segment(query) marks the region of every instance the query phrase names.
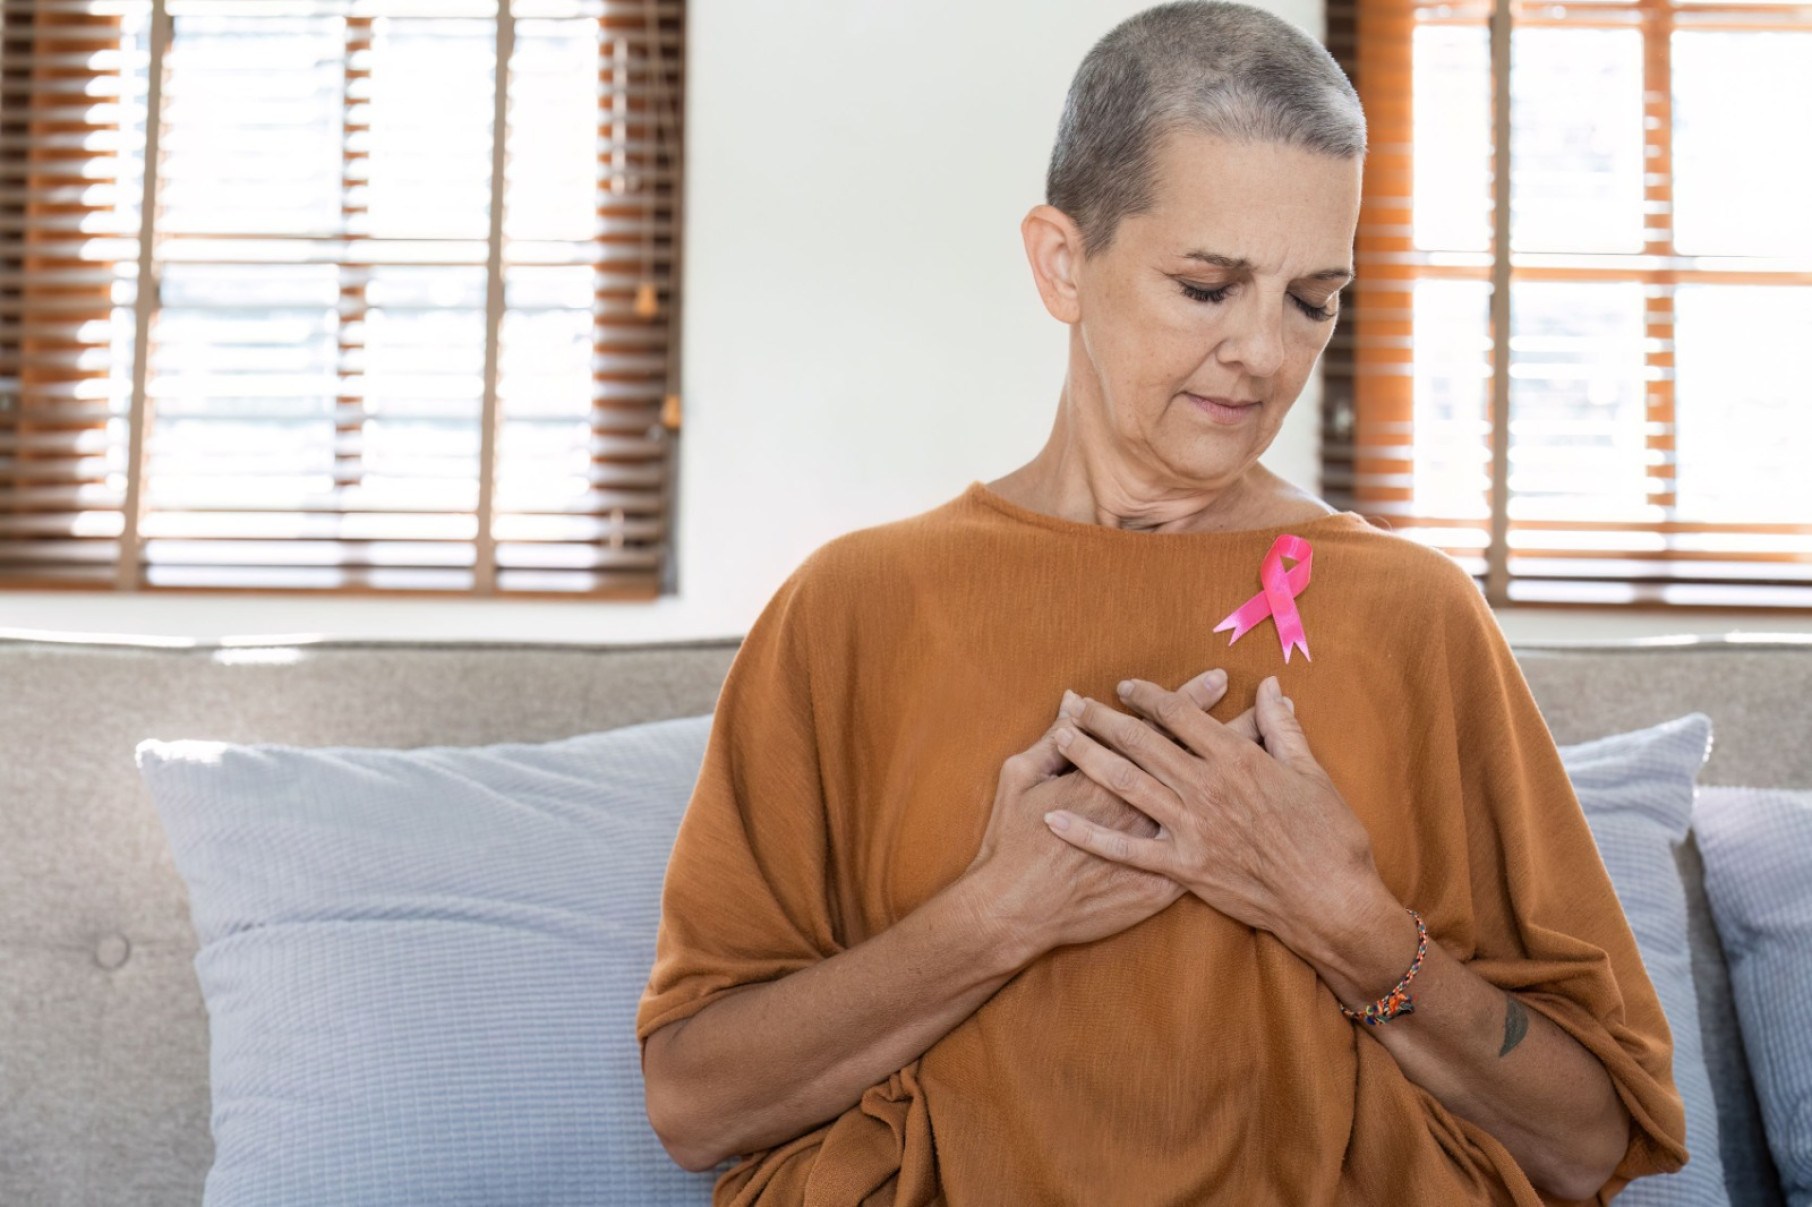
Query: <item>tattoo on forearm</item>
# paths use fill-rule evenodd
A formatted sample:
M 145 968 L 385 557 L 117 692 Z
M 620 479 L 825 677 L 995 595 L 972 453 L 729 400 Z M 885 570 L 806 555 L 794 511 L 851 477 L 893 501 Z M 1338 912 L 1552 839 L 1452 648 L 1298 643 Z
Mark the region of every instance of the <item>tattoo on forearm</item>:
M 1498 1055 L 1503 1057 L 1516 1047 L 1526 1034 L 1528 1022 L 1526 1010 L 1514 996 L 1506 993 L 1505 1023 L 1503 1044 Z

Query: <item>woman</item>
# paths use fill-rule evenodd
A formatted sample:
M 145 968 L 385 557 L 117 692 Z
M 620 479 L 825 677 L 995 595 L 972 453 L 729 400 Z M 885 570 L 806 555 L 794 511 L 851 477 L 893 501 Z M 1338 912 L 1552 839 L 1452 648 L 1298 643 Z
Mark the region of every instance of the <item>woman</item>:
M 1262 9 L 1210 0 L 1149 8 L 1112 30 L 1085 59 L 1066 102 L 1044 203 L 1021 226 L 1044 305 L 1071 329 L 1068 373 L 1048 443 L 1030 463 L 927 512 L 828 541 L 789 577 L 751 628 L 723 686 L 704 762 L 667 870 L 656 962 L 638 1014 L 651 1120 L 678 1161 L 695 1170 L 738 1155 L 714 1187 L 721 1204 L 1528 1204 L 1607 1199 L 1635 1176 L 1681 1168 L 1687 1155 L 1666 1023 L 1552 740 L 1491 612 L 1456 561 L 1292 488 L 1258 464 L 1332 332 L 1358 216 L 1365 127 L 1356 95 L 1320 44 Z

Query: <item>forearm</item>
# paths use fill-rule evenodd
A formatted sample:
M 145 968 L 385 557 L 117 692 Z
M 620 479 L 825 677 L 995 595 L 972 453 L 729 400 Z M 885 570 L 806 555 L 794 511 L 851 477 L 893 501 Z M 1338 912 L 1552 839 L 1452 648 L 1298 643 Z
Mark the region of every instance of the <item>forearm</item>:
M 727 1156 L 760 1151 L 803 1134 L 857 1104 L 865 1090 L 910 1063 L 971 1015 L 1036 954 L 989 920 L 967 877 L 952 883 L 888 929 L 832 957 L 774 981 L 733 993 L 681 1022 L 666 1059 L 676 1117 L 667 1126 L 683 1150 L 694 1155 L 689 1168 L 708 1169 Z
M 1629 1117 L 1602 1062 L 1557 1024 L 1481 978 L 1431 937 L 1422 966 L 1410 987 L 1416 1009 L 1378 1026 L 1355 1023 L 1386 1046 L 1410 1080 L 1424 1087 L 1454 1113 L 1491 1132 L 1514 1157 L 1534 1185 L 1570 1200 L 1590 1198 L 1609 1177 L 1627 1147 Z M 1351 917 L 1346 936 L 1306 936 L 1292 945 L 1311 962 L 1342 1003 L 1357 1011 L 1387 992 L 1409 967 L 1418 940 L 1414 920 L 1381 882 L 1363 898 L 1369 905 Z

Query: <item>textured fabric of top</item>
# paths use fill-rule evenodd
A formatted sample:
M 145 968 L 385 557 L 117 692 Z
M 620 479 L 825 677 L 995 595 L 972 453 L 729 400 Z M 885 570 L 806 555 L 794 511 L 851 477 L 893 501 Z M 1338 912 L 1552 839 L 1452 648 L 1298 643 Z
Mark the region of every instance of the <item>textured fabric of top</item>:
M 1701 1041 L 1701 1024 L 1688 939 L 1687 901 L 1675 854 L 1691 823 L 1696 778 L 1711 748 L 1714 728 L 1708 715 L 1695 713 L 1656 726 L 1560 748 L 1561 756 L 1667 1017 L 1674 1044 L 1673 1073 L 1685 1106 L 1690 1160 L 1683 1170 L 1637 1180 L 1617 1198 L 1618 1207 L 1725 1207 L 1728 1203 L 1716 1108 Z
M 702 756 L 709 716 L 649 723 L 547 743 L 406 749 L 320 748 L 145 740 L 136 752 L 189 890 L 200 950 L 194 962 L 210 1017 L 214 1162 L 205 1182 L 204 1207 L 496 1207 L 696 1204 L 708 1200 L 712 1176 L 674 1165 L 648 1124 L 631 1018 L 652 957 L 662 869 Z
M 1812 1207 L 1812 791 L 1703 787 L 1694 806 L 1694 824 L 1705 865 L 1705 887 L 1728 960 L 1731 982 L 1769 1142 L 1790 1207 Z
M 1277 673 L 1316 756 L 1368 831 L 1386 887 L 1425 916 L 1430 936 L 1489 983 L 1519 995 L 1600 1058 L 1633 1118 L 1628 1147 L 1597 1203 L 1639 1176 L 1683 1168 L 1686 1132 L 1667 1021 L 1552 738 L 1489 605 L 1453 558 L 1345 512 L 1289 526 L 1219 533 L 1148 533 L 1072 521 L 1022 508 L 975 481 L 954 499 L 917 515 L 844 534 L 813 550 L 761 611 L 731 667 L 666 877 L 655 963 L 636 1018 L 639 1039 L 749 983 L 774 979 L 836 955 L 886 929 L 963 873 L 980 846 L 1001 764 L 1050 725 L 1065 687 L 1107 703 L 1127 675 L 1172 687 L 1215 665 L 1231 678 L 1212 715 L 1226 722 L 1251 705 L 1259 681 Z M 913 1062 L 871 1086 L 838 1118 L 736 1163 L 713 1188 L 716 1204 L 832 1204 L 1164 1203 L 1268 1205 L 1547 1203 L 1500 1142 L 1408 1079 L 1385 1046 L 1346 1018 L 1312 966 L 1279 941 L 1187 896 L 1113 937 L 1045 952 Z M 1284 532 L 1311 542 L 1313 579 L 1295 599 L 1311 653 L 1285 663 L 1270 619 L 1231 644 L 1216 623 L 1261 589 L 1260 563 Z

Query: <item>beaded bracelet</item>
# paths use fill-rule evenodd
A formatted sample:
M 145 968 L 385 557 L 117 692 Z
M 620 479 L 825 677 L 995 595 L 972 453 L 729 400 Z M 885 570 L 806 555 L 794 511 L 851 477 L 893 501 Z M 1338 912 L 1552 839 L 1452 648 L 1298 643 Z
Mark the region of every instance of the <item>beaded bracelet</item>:
M 1400 1015 L 1414 1013 L 1413 997 L 1407 989 L 1422 965 L 1427 948 L 1428 936 L 1423 919 L 1418 911 L 1405 907 L 1416 923 L 1418 934 L 1418 944 L 1413 961 L 1400 981 L 1384 996 L 1360 1012 L 1355 1012 L 1337 1001 L 1343 1014 L 1350 1019 L 1361 1021 L 1370 1026 L 1376 1026 Z

